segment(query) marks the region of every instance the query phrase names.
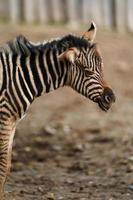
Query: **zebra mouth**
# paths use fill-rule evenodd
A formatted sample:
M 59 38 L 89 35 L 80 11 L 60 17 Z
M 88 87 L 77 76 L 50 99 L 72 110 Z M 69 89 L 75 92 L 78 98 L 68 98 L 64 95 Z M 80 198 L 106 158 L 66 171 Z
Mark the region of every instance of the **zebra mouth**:
M 105 103 L 100 100 L 99 99 L 98 104 L 101 109 L 102 110 L 106 112 L 109 110 L 110 106 L 109 104 Z

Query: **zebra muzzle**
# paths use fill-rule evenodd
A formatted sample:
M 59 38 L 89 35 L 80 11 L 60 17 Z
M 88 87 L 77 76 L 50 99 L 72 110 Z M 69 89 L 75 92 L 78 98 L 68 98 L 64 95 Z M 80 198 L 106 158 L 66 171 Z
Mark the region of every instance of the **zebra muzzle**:
M 110 109 L 111 105 L 116 101 L 116 98 L 112 90 L 113 89 L 111 89 L 107 87 L 106 87 L 103 92 L 103 93 L 101 97 L 98 101 L 98 104 L 101 109 L 106 112 Z
M 98 103 L 99 107 L 104 111 L 107 112 L 111 106 L 111 105 L 105 103 L 101 100 L 99 100 Z

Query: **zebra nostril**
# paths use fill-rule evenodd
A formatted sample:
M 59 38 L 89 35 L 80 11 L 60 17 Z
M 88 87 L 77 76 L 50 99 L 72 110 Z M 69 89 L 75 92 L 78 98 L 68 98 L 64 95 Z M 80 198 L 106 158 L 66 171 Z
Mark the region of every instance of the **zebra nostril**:
M 104 98 L 106 102 L 106 103 L 110 103 L 111 101 L 111 97 L 109 95 L 105 95 Z
M 107 87 L 104 89 L 103 96 L 103 100 L 108 104 L 114 103 L 115 101 L 115 96 L 112 90 L 113 89 L 111 89 Z

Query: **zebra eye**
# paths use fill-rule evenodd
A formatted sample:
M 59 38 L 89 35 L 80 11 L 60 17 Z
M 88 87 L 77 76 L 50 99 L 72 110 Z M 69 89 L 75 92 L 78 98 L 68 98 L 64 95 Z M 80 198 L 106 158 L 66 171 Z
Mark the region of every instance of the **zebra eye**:
M 89 70 L 85 70 L 85 76 L 88 77 L 94 74 L 94 72 Z

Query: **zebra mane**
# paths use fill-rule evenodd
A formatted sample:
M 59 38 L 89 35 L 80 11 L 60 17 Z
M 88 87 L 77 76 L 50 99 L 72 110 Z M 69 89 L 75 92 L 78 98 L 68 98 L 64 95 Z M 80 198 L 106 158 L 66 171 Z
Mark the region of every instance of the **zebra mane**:
M 91 45 L 88 41 L 83 38 L 72 35 L 68 35 L 63 37 L 59 39 L 55 39 L 51 41 L 47 41 L 40 43 L 34 43 L 25 38 L 23 35 L 18 35 L 14 40 L 7 42 L 4 46 L 0 48 L 0 52 L 3 51 L 8 54 L 17 55 L 23 55 L 28 56 L 32 53 L 36 53 L 40 51 L 44 51 L 46 49 L 56 49 L 60 50 L 69 48 L 73 47 L 77 47 L 79 48 L 84 47 L 86 48 Z

